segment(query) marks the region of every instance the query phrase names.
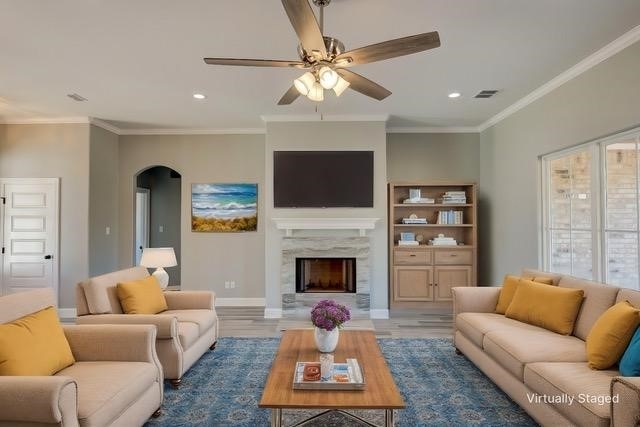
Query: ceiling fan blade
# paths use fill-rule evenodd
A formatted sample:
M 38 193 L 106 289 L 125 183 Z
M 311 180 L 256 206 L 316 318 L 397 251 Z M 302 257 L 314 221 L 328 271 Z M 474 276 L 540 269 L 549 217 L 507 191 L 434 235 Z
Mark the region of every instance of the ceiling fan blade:
M 306 64 L 301 61 L 271 60 L 255 59 L 218 58 L 204 58 L 204 62 L 211 65 L 220 65 L 243 66 L 270 67 L 282 67 L 303 68 L 307 68 Z
M 280 100 L 279 99 L 278 105 L 288 105 L 292 103 L 300 96 L 300 92 L 294 87 L 296 86 L 291 86 L 291 88 L 284 94 Z
M 310 54 L 316 51 L 319 60 L 327 57 L 327 53 L 322 34 L 314 13 L 308 1 L 309 0 L 282 0 L 282 3 L 292 25 L 305 51 Z
M 378 100 L 382 100 L 389 96 L 392 92 L 372 81 L 354 72 L 344 69 L 337 69 L 336 72 L 345 80 L 350 83 L 349 89 L 350 88 L 360 93 Z
M 334 63 L 342 67 L 348 67 L 356 65 L 374 62 L 411 54 L 439 47 L 441 45 L 438 32 L 435 31 L 387 41 L 359 48 L 345 52 L 337 56 Z

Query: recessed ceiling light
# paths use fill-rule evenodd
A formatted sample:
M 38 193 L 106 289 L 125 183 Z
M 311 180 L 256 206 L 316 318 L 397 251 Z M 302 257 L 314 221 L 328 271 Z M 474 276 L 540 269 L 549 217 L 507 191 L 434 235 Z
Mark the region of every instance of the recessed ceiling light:
M 448 96 L 450 98 L 457 98 L 461 96 L 462 95 L 458 92 L 451 92 L 453 93 L 449 93 Z
M 206 99 L 206 96 L 203 94 L 199 93 L 195 93 L 194 95 L 193 93 L 193 98 L 200 100 Z

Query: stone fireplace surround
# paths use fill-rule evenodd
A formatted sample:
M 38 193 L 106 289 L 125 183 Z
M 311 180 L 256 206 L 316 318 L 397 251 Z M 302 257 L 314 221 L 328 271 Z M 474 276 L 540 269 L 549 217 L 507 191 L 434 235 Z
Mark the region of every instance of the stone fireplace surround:
M 351 218 L 309 219 L 311 218 L 297 219 L 288 218 L 280 220 L 274 219 L 278 229 L 285 229 L 285 235 L 282 239 L 281 289 L 283 317 L 295 317 L 299 315 L 307 315 L 311 306 L 321 299 L 333 299 L 350 307 L 352 312 L 352 317 L 369 317 L 370 299 L 370 271 L 369 267 L 370 249 L 370 239 L 366 234 L 366 230 L 374 228 L 377 218 L 367 218 L 361 219 Z M 340 258 L 356 258 L 356 293 L 296 293 L 296 258 Z M 293 230 L 328 230 L 317 236 L 294 236 Z M 330 230 L 346 230 L 344 229 L 359 230 L 359 236 L 350 236 L 336 235 Z

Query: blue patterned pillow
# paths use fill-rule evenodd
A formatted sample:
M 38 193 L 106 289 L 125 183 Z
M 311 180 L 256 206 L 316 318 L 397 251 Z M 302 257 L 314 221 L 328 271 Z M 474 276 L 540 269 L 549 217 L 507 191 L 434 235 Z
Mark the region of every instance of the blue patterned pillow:
M 640 376 L 640 326 L 634 334 L 620 362 L 619 367 L 620 375 L 630 377 Z

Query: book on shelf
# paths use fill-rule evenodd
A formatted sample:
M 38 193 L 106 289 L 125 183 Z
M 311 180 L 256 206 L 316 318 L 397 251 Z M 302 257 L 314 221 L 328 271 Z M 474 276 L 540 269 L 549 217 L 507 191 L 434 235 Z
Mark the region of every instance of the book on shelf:
M 457 246 L 457 242 L 454 238 L 450 237 L 446 237 L 442 234 L 439 234 L 438 236 L 430 240 L 429 241 L 429 245 L 436 246 Z
M 419 246 L 419 242 L 415 240 L 400 240 L 396 243 L 398 243 L 398 246 Z
M 431 198 L 424 198 L 412 199 L 408 198 L 410 199 L 405 199 L 403 200 L 403 204 L 433 204 L 435 203 L 435 199 Z
M 442 196 L 440 200 L 442 204 L 466 204 L 466 191 L 446 191 Z
M 455 211 L 451 210 L 449 211 L 438 211 L 437 224 L 446 225 L 459 225 L 464 224 L 463 217 L 463 211 Z
M 402 220 L 402 224 L 428 224 L 428 222 L 426 218 L 403 218 Z
M 293 389 L 335 390 L 360 390 L 365 388 L 365 382 L 363 373 L 356 359 L 346 359 L 346 363 L 333 363 L 332 374 L 328 380 L 321 380 L 309 381 L 304 379 L 304 369 L 306 364 L 319 365 L 319 362 L 297 362 L 295 368 L 293 383 Z

